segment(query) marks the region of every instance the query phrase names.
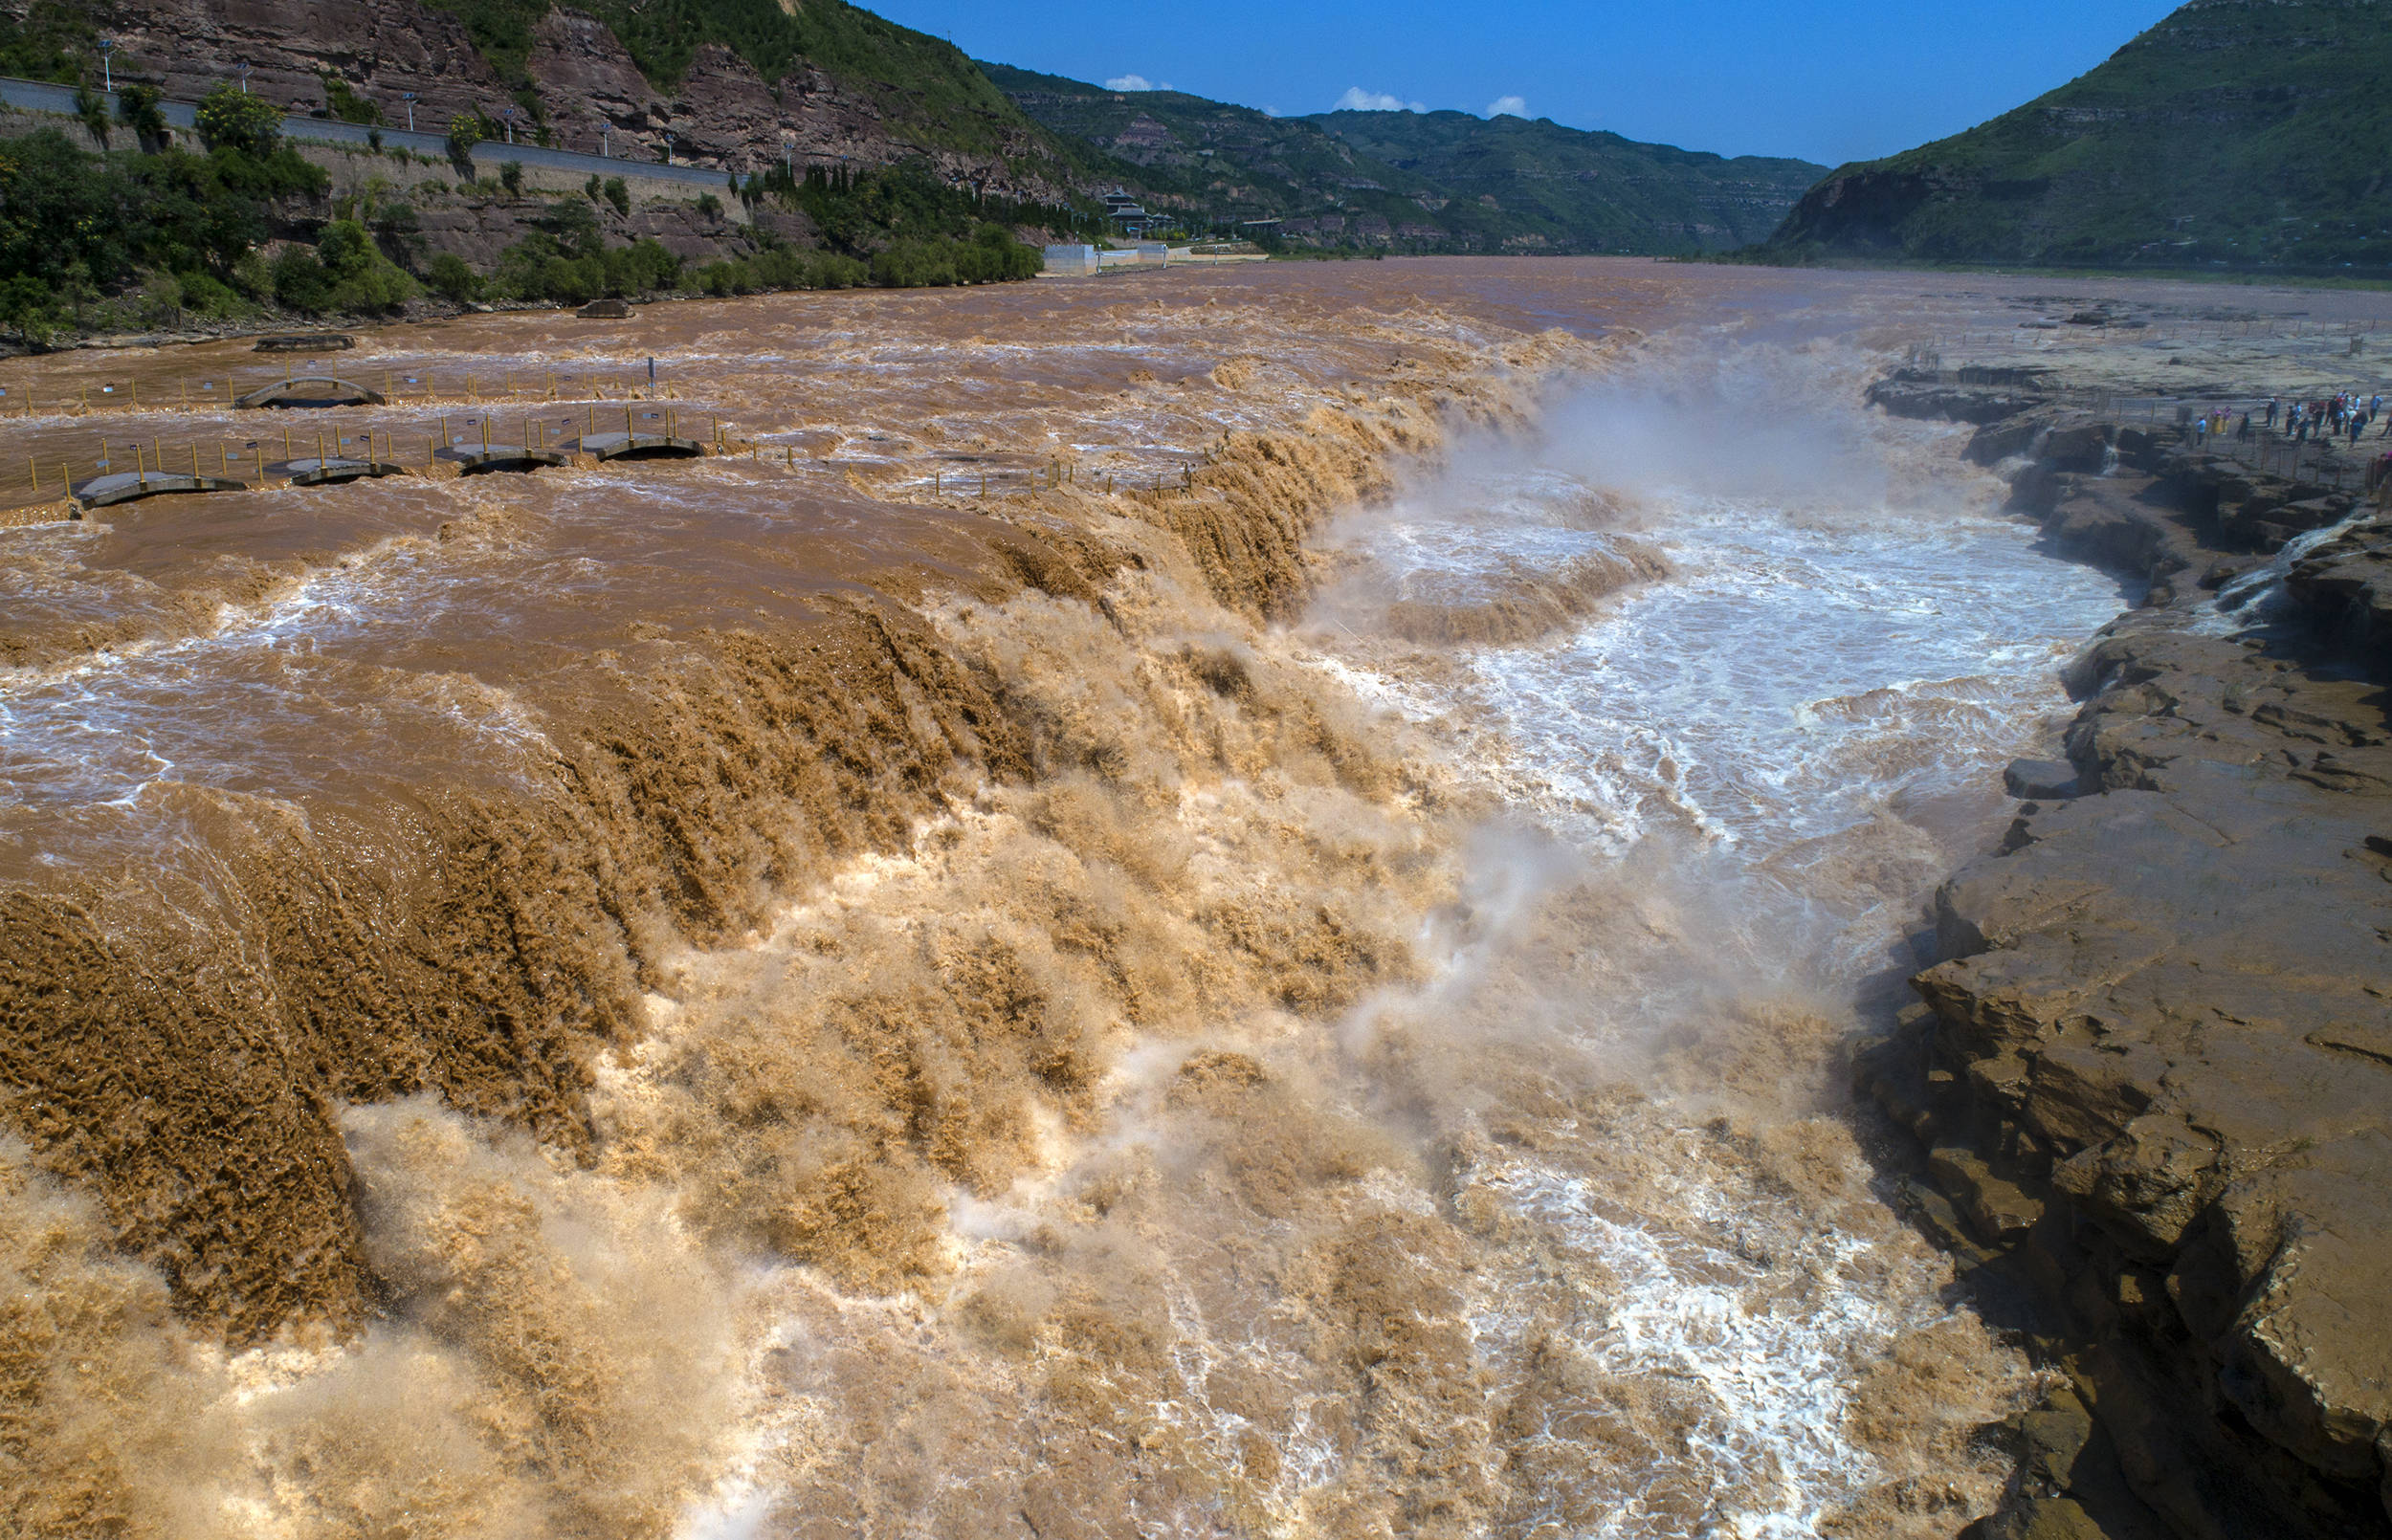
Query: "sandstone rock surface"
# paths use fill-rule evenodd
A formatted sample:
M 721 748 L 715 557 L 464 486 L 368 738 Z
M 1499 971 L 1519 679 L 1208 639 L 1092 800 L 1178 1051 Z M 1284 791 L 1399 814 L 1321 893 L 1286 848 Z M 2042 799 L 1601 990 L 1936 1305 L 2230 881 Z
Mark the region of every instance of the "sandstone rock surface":
M 2392 1525 L 2392 697 L 2385 672 L 2392 539 L 2354 495 L 2300 485 L 2187 451 L 2169 430 L 2125 432 L 2002 401 L 1982 408 L 1975 459 L 2016 465 L 2016 505 L 2065 546 L 2150 581 L 2145 605 L 2107 628 L 2068 671 L 2084 707 L 2067 735 L 2068 765 L 2013 765 L 2009 787 L 2027 801 L 1999 849 L 1963 869 L 1937 895 L 1938 962 L 1914 980 L 1922 1001 L 1900 1032 L 1860 1055 L 1859 1080 L 1924 1146 L 1960 1252 L 2073 1381 L 2111 1453 L 2085 1469 L 2029 1479 L 1983 1535 L 2384 1536 Z M 2210 591 L 2250 589 L 2249 631 L 2224 634 Z

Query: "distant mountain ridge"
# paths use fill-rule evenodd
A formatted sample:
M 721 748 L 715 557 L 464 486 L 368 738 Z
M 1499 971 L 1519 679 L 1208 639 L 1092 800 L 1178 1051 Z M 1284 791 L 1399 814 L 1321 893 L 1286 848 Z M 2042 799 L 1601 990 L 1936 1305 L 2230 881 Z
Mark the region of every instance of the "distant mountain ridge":
M 1793 261 L 1869 257 L 1909 261 L 2325 272 L 2392 272 L 2392 4 L 2384 0 L 2191 0 L 2080 78 L 1972 130 L 1884 160 L 1844 166 L 1805 195 L 1760 255 Z
M 1084 150 L 1089 166 L 1146 194 L 1153 205 L 1201 221 L 1275 220 L 1277 232 L 1296 244 L 1414 251 L 1681 253 L 1740 247 L 1772 230 L 1827 168 L 1792 159 L 1726 158 L 1518 118 L 1484 120 L 1461 112 L 1341 112 L 1286 119 L 1177 91 L 1123 91 L 985 61 L 980 67 L 1030 118 Z

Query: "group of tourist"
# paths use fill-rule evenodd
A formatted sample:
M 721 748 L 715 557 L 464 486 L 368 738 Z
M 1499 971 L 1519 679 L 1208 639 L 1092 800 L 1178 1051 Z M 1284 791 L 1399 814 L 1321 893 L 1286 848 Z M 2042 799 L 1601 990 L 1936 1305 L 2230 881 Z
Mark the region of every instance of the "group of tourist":
M 2364 397 L 2355 391 L 2286 405 L 2280 398 L 2270 397 L 2262 407 L 2243 411 L 2237 424 L 2232 409 L 2218 407 L 2191 419 L 2188 427 L 2197 447 L 2226 436 L 2230 427 L 2239 441 L 2249 441 L 2257 430 L 2275 431 L 2281 415 L 2284 439 L 2298 444 L 2329 444 L 2343 439 L 2356 448 L 2371 424 L 2383 416 L 2384 398 L 2381 393 Z M 2392 418 L 2387 418 L 2381 437 L 2392 441 Z
M 2285 418 L 2285 436 L 2302 444 L 2314 439 L 2323 444 L 2344 438 L 2356 446 L 2368 427 L 2382 414 L 2383 398 L 2380 393 L 2364 398 L 2353 391 L 2292 405 Z M 2272 429 L 2283 405 L 2276 397 L 2267 402 L 2265 427 Z M 2387 421 L 2384 437 L 2392 437 L 2392 420 Z

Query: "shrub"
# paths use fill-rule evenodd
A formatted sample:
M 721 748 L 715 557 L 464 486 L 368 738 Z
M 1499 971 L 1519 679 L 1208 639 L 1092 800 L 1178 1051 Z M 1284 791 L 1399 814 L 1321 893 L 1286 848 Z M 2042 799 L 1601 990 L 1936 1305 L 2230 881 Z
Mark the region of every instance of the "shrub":
M 358 222 L 345 220 L 329 224 L 318 245 L 318 256 L 331 280 L 330 308 L 350 312 L 384 312 L 396 309 L 416 293 L 415 283 L 382 253 L 367 229 Z
M 141 287 L 138 297 L 138 312 L 143 324 L 160 327 L 181 324 L 185 306 L 185 293 L 183 284 L 170 273 L 157 272 L 149 275 Z
M 334 117 L 344 121 L 361 124 L 380 124 L 383 120 L 378 104 L 356 94 L 344 79 L 325 72 L 320 77 L 326 93 L 327 103 Z
M 499 182 L 506 193 L 512 196 L 521 194 L 523 170 L 520 162 L 510 161 L 502 164 L 499 169 Z
M 137 139 L 144 150 L 154 153 L 170 142 L 170 131 L 162 111 L 163 91 L 155 85 L 132 83 L 118 92 L 118 115 L 121 121 L 135 132 Z
M 364 226 L 344 219 L 328 225 L 314 253 L 299 247 L 287 248 L 271 265 L 273 295 L 285 307 L 309 314 L 335 311 L 368 313 L 394 310 L 416 292 L 414 283 L 382 253 Z
M 467 263 L 454 253 L 440 252 L 430 262 L 426 280 L 432 291 L 454 303 L 462 304 L 472 301 L 478 294 L 481 286 L 480 279 Z
M 584 189 L 585 195 L 593 204 L 602 198 L 602 187 L 601 179 L 596 173 L 592 173 L 586 182 Z
M 605 248 L 592 219 L 587 231 L 567 221 L 542 220 L 543 228 L 505 250 L 491 279 L 491 290 L 510 297 L 570 304 L 582 304 L 600 296 L 633 297 L 672 287 L 679 279 L 679 262 L 655 240 L 643 240 L 625 247 Z M 564 206 L 589 221 L 588 209 L 566 202 Z M 563 226 L 564 239 L 555 232 Z
M 535 224 L 555 238 L 565 254 L 577 257 L 603 254 L 604 237 L 596 216 L 587 204 L 561 198 L 551 204 Z
M 220 83 L 204 98 L 195 112 L 196 125 L 202 143 L 210 149 L 230 149 L 260 160 L 273 154 L 280 135 L 281 113 L 274 105 L 229 83 Z
M 606 182 L 603 190 L 607 201 L 613 206 L 619 214 L 628 217 L 631 210 L 631 199 L 627 183 L 620 176 L 609 178 Z
M 104 96 L 87 83 L 78 83 L 74 102 L 77 115 L 97 143 L 104 150 L 110 143 L 110 125 Z
M 0 282 L 0 327 L 37 346 L 45 344 L 60 323 L 50 286 L 21 272 Z
M 225 283 L 205 273 L 188 273 L 180 275 L 183 302 L 186 308 L 205 316 L 223 317 L 238 314 L 247 308 L 240 295 Z
M 287 309 L 312 314 L 321 312 L 328 306 L 331 281 L 315 252 L 294 245 L 286 249 L 274 259 L 270 267 L 272 295 L 277 302 Z
M 720 198 L 710 191 L 699 195 L 696 201 L 695 207 L 699 215 L 707 219 L 718 220 L 722 216 L 724 207 Z
M 498 127 L 477 111 L 471 111 L 454 116 L 446 137 L 446 146 L 449 160 L 461 178 L 471 179 L 474 174 L 473 150 L 477 143 L 498 137 Z

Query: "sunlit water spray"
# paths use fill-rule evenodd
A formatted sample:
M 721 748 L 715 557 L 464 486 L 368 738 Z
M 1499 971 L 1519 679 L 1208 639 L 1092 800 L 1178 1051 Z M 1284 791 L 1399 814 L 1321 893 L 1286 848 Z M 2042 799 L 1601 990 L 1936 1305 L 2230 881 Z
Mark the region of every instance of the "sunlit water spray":
M 2003 762 L 2056 726 L 2067 705 L 2055 670 L 2121 605 L 2116 582 L 2037 548 L 2030 527 L 1997 513 L 1998 487 L 1949 467 L 1948 433 L 1815 409 L 1819 362 L 1768 356 L 1732 360 L 1715 374 L 1674 369 L 1562 406 L 1536 453 L 1489 449 L 1342 535 L 1341 552 L 1362 572 L 1323 606 L 1329 664 L 1365 693 L 1458 732 L 1474 768 L 1574 851 L 1585 881 L 1617 887 L 1659 917 L 1607 931 L 1576 965 L 1602 985 L 1552 1001 L 1562 1032 L 1600 1060 L 1693 1041 L 1696 1077 L 1627 1131 L 1569 1126 L 1493 1158 L 1479 1178 L 1555 1254 L 1582 1256 L 1606 1280 L 1601 1304 L 1557 1341 L 1590 1380 L 1661 1383 L 1679 1400 L 1672 1438 L 1625 1462 L 1568 1457 L 1569 1419 L 1539 1435 L 1561 1446 L 1541 1534 L 1632 1537 L 1809 1535 L 1878 1474 L 1847 1427 L 1856 1390 L 1894 1342 L 1946 1315 L 1935 1268 L 1895 1258 L 1873 1235 L 1825 1227 L 1696 1130 L 1722 1103 L 1737 1034 L 1777 1031 L 1783 1001 L 1848 1030 L 1916 960 L 1903 942 L 1933 882 L 1989 835 Z M 1483 605 L 1521 577 L 1615 554 L 1629 540 L 1661 554 L 1672 575 L 1620 591 L 1584 621 L 1515 644 L 1463 648 L 1446 667 L 1360 640 L 1375 598 Z M 1516 1351 L 1533 1324 L 1497 1303 L 1475 1320 L 1491 1357 Z M 1588 1451 L 1603 1443 L 1601 1396 L 1574 1411 Z M 1626 1145 L 1660 1139 L 1666 1157 Z

